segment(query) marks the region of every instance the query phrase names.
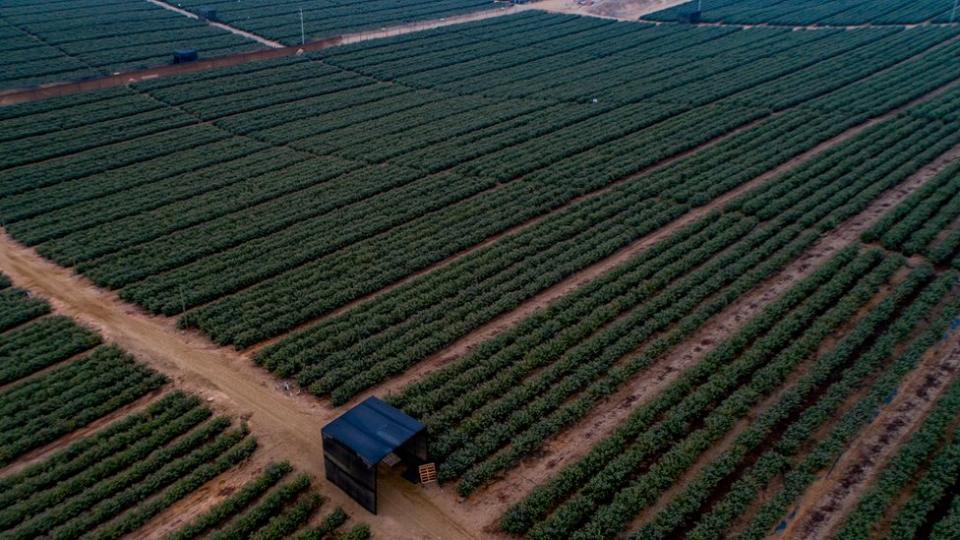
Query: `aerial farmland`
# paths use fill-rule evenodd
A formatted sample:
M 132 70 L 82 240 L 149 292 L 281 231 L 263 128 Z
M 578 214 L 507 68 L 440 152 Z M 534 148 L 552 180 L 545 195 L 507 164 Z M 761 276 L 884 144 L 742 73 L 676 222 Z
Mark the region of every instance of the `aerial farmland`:
M 6 0 L 0 4 L 0 419 L 0 539 L 597 539 L 960 539 L 960 12 L 949 0 Z

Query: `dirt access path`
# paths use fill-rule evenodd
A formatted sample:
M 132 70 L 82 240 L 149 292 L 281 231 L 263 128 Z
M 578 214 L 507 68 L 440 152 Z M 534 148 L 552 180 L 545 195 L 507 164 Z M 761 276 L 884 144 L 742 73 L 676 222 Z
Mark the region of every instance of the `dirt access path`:
M 434 486 L 423 489 L 401 481 L 381 481 L 379 515 L 373 516 L 362 509 L 342 492 L 323 481 L 323 458 L 320 430 L 325 423 L 343 412 L 309 395 L 291 395 L 283 391 L 271 375 L 259 369 L 244 356 L 230 349 L 214 346 L 205 338 L 177 330 L 172 319 L 148 316 L 118 299 L 115 294 L 98 289 L 71 272 L 43 259 L 33 251 L 16 243 L 3 230 L 0 236 L 0 269 L 19 287 L 27 288 L 50 301 L 55 310 L 99 331 L 108 342 L 115 343 L 152 367 L 169 376 L 174 387 L 202 396 L 218 411 L 247 419 L 261 446 L 260 452 L 277 461 L 287 459 L 299 469 L 312 474 L 322 486 L 323 494 L 330 498 L 330 508 L 340 504 L 353 518 L 370 524 L 372 531 L 381 538 L 412 539 L 460 539 L 481 538 L 471 528 L 465 512 L 456 518 L 446 515 L 433 500 L 444 495 Z

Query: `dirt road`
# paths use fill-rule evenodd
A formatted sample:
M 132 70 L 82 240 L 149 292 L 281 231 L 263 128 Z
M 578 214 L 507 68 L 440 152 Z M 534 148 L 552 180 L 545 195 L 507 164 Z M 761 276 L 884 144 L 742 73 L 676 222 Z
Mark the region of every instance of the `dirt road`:
M 281 390 L 272 376 L 256 367 L 248 358 L 232 350 L 215 346 L 204 338 L 177 330 L 172 319 L 149 316 L 122 302 L 112 293 L 98 289 L 74 274 L 43 259 L 33 251 L 12 241 L 4 229 L 0 235 L 0 270 L 11 278 L 15 284 L 48 299 L 56 310 L 100 331 L 107 341 L 115 343 L 171 378 L 174 386 L 200 395 L 219 411 L 248 419 L 252 431 L 261 443 L 261 451 L 276 460 L 285 459 L 323 481 L 323 465 L 320 429 L 328 421 L 343 412 L 309 395 L 290 395 Z M 382 538 L 413 539 L 466 539 L 483 537 L 469 528 L 464 513 L 455 519 L 440 509 L 435 499 L 447 496 L 434 486 L 423 489 L 410 484 L 392 483 L 381 483 L 379 516 L 370 515 L 335 487 L 326 484 L 321 489 L 331 500 L 359 520 L 370 524 L 374 533 Z

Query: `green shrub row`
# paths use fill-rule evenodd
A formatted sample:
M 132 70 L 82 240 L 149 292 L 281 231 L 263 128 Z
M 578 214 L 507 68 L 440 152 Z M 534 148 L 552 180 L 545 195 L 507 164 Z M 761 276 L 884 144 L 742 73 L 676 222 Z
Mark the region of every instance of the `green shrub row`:
M 887 516 L 892 517 L 888 538 L 914 538 L 918 527 L 926 521 L 930 510 L 946 493 L 947 489 L 954 484 L 960 470 L 960 445 L 951 433 L 951 426 L 955 423 L 960 404 L 960 383 L 955 382 L 950 385 L 920 426 L 882 470 L 845 521 L 837 536 L 838 539 L 848 540 L 870 537 L 871 526 Z M 896 515 L 890 516 L 890 511 L 897 498 L 901 496 L 908 485 L 911 494 L 905 503 L 897 507 Z
M 594 472 L 619 455 L 620 450 L 683 399 L 691 389 L 703 383 L 726 361 L 747 349 L 757 337 L 765 335 L 780 321 L 783 313 L 791 312 L 819 290 L 836 274 L 849 265 L 856 255 L 854 250 L 849 249 L 843 251 L 792 288 L 768 307 L 757 317 L 747 322 L 746 326 L 718 350 L 684 373 L 656 399 L 644 405 L 633 414 L 609 437 L 599 441 L 583 459 L 565 468 L 549 482 L 534 489 L 527 498 L 510 509 L 502 518 L 502 527 L 510 533 L 524 533 L 556 506 L 586 483 Z
M 555 530 L 582 528 L 573 537 L 593 537 L 618 533 L 634 515 L 657 499 L 703 452 L 714 444 L 762 399 L 777 388 L 796 365 L 812 353 L 823 339 L 836 329 L 875 293 L 876 289 L 903 263 L 892 259 L 874 268 L 879 261 L 875 254 L 868 254 L 850 265 L 794 312 L 783 314 L 781 322 L 744 352 L 729 359 L 729 364 L 717 370 L 703 385 L 694 389 L 659 422 L 643 433 L 581 488 L 579 494 L 564 504 L 549 518 L 529 532 L 530 537 L 547 538 Z M 861 276 L 865 278 L 850 290 L 855 278 Z M 583 500 L 592 501 L 592 507 L 584 504 Z
M 27 291 L 18 288 L 0 287 L 0 332 L 4 332 L 50 312 L 50 305 L 42 299 L 33 296 Z
M 70 478 L 101 461 L 123 450 L 199 405 L 199 400 L 180 392 L 173 392 L 149 406 L 144 413 L 134 413 L 108 426 L 91 436 L 75 442 L 41 462 L 27 467 L 20 472 L 0 479 L 0 506 L 5 508 L 33 493 L 47 489 Z
M 817 358 L 798 381 L 783 393 L 776 403 L 767 408 L 729 448 L 706 466 L 702 472 L 652 520 L 632 535 L 638 538 L 662 538 L 675 533 L 679 526 L 690 526 L 685 536 L 698 539 L 722 537 L 732 522 L 744 512 L 763 486 L 789 466 L 787 459 L 773 447 L 763 451 L 764 446 L 774 445 L 778 448 L 793 448 L 805 441 L 824 423 L 829 421 L 836 409 L 856 388 L 857 383 L 874 371 L 892 354 L 894 345 L 905 338 L 941 298 L 943 286 L 932 286 L 915 301 L 914 296 L 934 275 L 929 267 L 921 267 L 896 286 L 893 292 L 859 321 L 833 349 Z M 718 496 L 718 502 L 705 514 L 697 514 L 705 501 Z M 725 481 L 731 482 L 729 491 L 721 496 L 715 491 Z M 759 455 L 753 463 L 746 459 L 751 455 Z M 735 471 L 741 471 L 737 478 L 730 477 Z M 818 395 L 824 384 L 827 390 Z
M 329 536 L 347 520 L 348 516 L 341 508 L 338 507 L 326 516 L 320 525 L 305 530 L 295 536 L 295 540 L 321 540 Z
M 308 475 L 301 475 L 290 482 L 278 487 L 270 492 L 254 507 L 231 521 L 227 522 L 226 526 L 209 535 L 210 540 L 224 540 L 249 536 L 257 531 L 265 525 L 287 505 L 310 487 L 311 481 Z
M 0 369 L 0 384 L 9 383 L 64 360 L 74 355 L 90 349 L 101 343 L 101 338 L 94 332 L 78 325 L 67 317 L 58 315 L 44 318 L 0 336 L 0 356 L 3 360 L 3 365 Z M 50 310 L 42 307 L 38 311 Z
M 886 400 L 909 372 L 913 370 L 926 351 L 941 340 L 948 327 L 960 311 L 960 302 L 952 300 L 923 333 L 912 339 L 902 353 L 898 354 L 892 363 L 876 378 L 867 395 L 856 403 L 852 409 L 840 417 L 830 432 L 814 444 L 783 476 L 781 489 L 771 499 L 764 503 L 742 531 L 735 536 L 736 540 L 758 539 L 764 537 L 785 514 L 790 506 L 817 477 L 818 473 L 832 464 L 844 450 L 849 442 L 873 419 Z M 795 455 L 798 449 L 794 444 L 780 450 L 785 457 Z M 856 384 L 860 381 L 844 381 L 845 384 Z
M 43 378 L 37 386 L 28 383 L 28 387 L 43 386 L 44 379 L 54 381 L 62 377 L 68 378 L 80 371 L 93 372 L 91 376 L 75 387 L 82 389 L 75 398 L 68 401 L 54 401 L 48 406 L 34 403 L 29 394 L 19 392 L 17 386 L 0 394 L 0 402 L 4 402 L 4 393 L 18 393 L 17 399 L 10 401 L 20 403 L 22 411 L 31 411 L 30 417 L 25 421 L 13 424 L 6 422 L 7 416 L 3 416 L 3 427 L 0 431 L 0 464 L 7 464 L 27 451 L 52 441 L 58 437 L 86 425 L 158 388 L 167 381 L 165 377 L 139 364 L 131 357 L 112 347 L 97 348 L 87 359 L 55 371 Z M 34 406 L 39 409 L 34 414 Z
M 244 485 L 240 490 L 170 536 L 170 540 L 189 540 L 204 534 L 208 531 L 219 526 L 245 508 L 251 503 L 271 488 L 293 469 L 287 461 L 275 464 L 270 464 L 263 473 L 255 480 Z

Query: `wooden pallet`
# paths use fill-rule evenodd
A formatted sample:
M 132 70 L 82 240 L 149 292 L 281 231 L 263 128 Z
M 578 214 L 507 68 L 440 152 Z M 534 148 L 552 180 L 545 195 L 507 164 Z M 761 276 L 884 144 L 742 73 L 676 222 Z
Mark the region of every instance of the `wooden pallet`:
M 424 484 L 438 481 L 437 480 L 437 474 L 436 467 L 435 463 L 428 463 L 420 466 L 419 467 L 420 482 Z

